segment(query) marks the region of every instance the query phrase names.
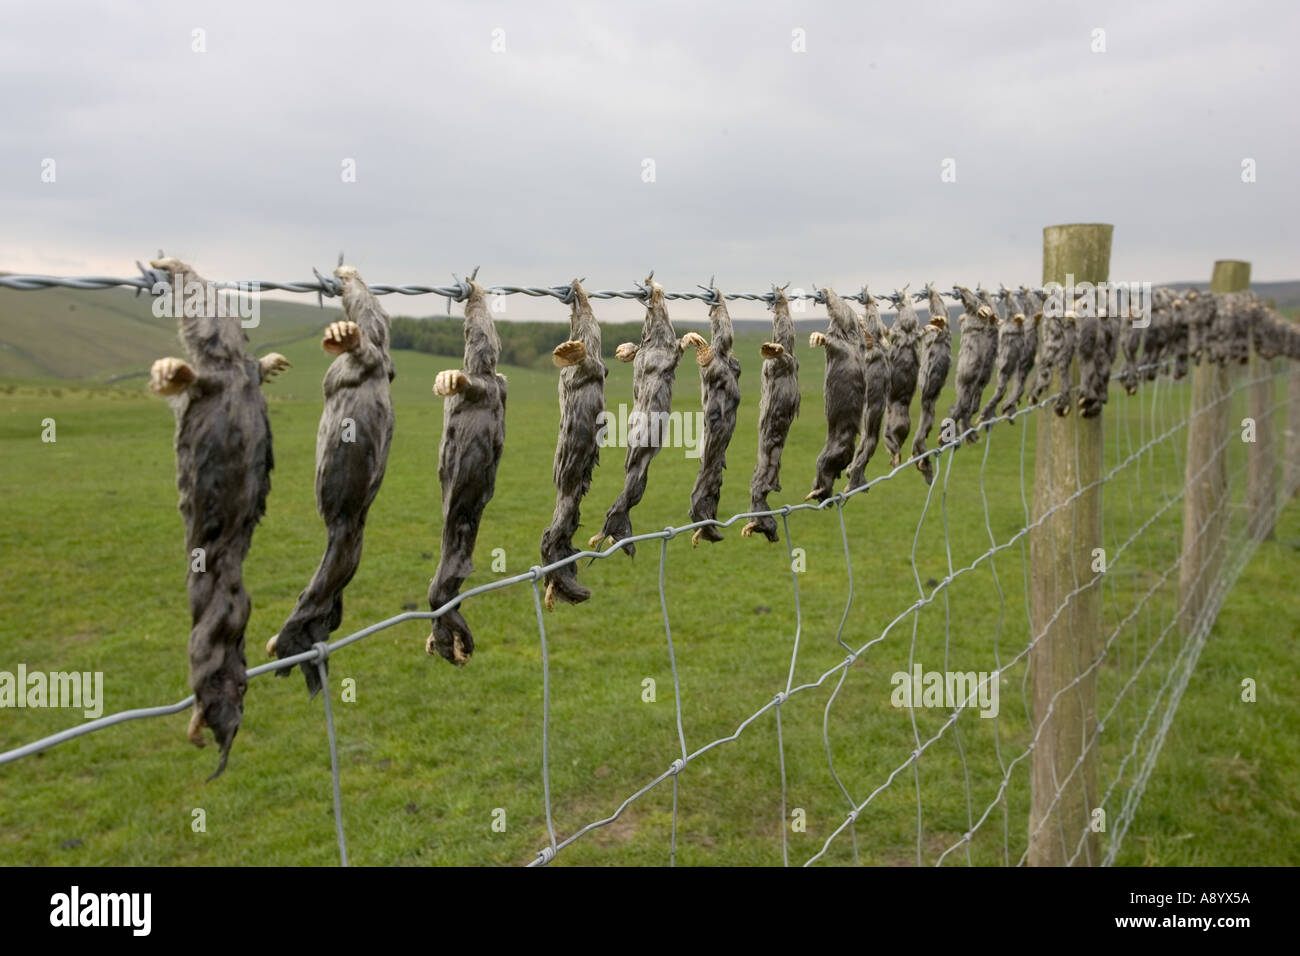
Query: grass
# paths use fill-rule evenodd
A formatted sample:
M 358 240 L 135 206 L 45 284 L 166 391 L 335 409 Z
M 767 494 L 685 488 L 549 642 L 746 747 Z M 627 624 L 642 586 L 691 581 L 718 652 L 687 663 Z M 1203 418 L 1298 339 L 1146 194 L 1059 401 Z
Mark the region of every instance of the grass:
M 113 387 L 0 379 L 0 487 L 8 502 L 0 533 L 0 670 L 103 670 L 107 712 L 185 697 L 187 614 L 182 526 L 175 506 L 171 411 L 136 385 Z M 355 864 L 519 863 L 547 843 L 541 779 L 541 658 L 531 589 L 515 586 L 466 603 L 479 651 L 463 671 L 424 655 L 425 622 L 401 624 L 340 652 L 330 662 L 349 849 Z M 917 862 L 917 786 L 922 802 L 921 860 L 931 864 L 992 805 L 970 848 L 947 856 L 948 863 L 1014 863 L 1024 848 L 1028 787 L 1024 761 L 1011 770 L 1005 802 L 996 800 L 1003 769 L 1031 738 L 1022 693 L 1025 665 L 1004 666 L 1026 643 L 1023 551 L 1015 543 L 957 578 L 917 615 L 905 617 L 854 664 L 828 712 L 837 675 L 782 705 L 787 810 L 805 811 L 806 832 L 787 832 L 792 862 L 805 861 L 843 820 L 848 804 L 831 779 L 821 737 L 824 713 L 837 773 L 860 802 L 947 720 L 947 711 L 892 708 L 890 675 L 919 660 L 927 670 L 1003 670 L 998 721 L 967 714 L 874 799 L 855 827 L 861 861 L 881 865 Z M 336 862 L 322 700 L 308 701 L 298 674 L 251 683 L 243 726 L 224 777 L 204 784 L 216 756 L 185 741 L 186 715 L 127 723 L 0 769 L 0 864 L 331 864 Z M 1120 856 L 1120 863 L 1286 863 L 1297 844 L 1296 665 L 1280 637 L 1298 632 L 1296 602 L 1283 599 L 1300 529 L 1293 507 L 1232 594 L 1205 652 Z M 672 679 L 660 611 L 658 546 L 645 543 L 633 560 L 619 555 L 582 570 L 592 601 L 546 615 L 551 685 L 551 792 L 559 837 L 607 814 L 679 755 Z M 842 635 L 855 648 L 872 639 L 950 570 L 965 567 L 1026 524 L 1022 488 L 1032 482 L 1034 431 L 1021 422 L 944 461 L 933 494 L 911 469 L 844 506 L 855 594 Z M 693 550 L 686 535 L 667 544 L 665 583 L 689 750 L 725 736 L 787 684 L 796 617 L 786 545 L 742 539 L 735 527 L 722 543 Z M 436 458 L 442 411 L 430 388 L 436 371 L 456 361 L 404 351 L 395 355 L 397 425 L 389 472 L 368 524 L 365 560 L 347 594 L 341 635 L 409 608 L 422 608 L 437 559 L 440 505 Z M 310 338 L 277 346 L 296 366 L 268 389 L 277 463 L 268 510 L 244 570 L 254 607 L 248 633 L 250 664 L 286 617 L 319 558 L 324 538 L 311 490 L 323 355 Z M 1166 427 L 1175 431 L 1107 486 L 1107 549 L 1117 546 L 1155 511 L 1161 516 L 1114 561 L 1104 583 L 1108 634 L 1176 559 L 1180 531 L 1184 389 L 1166 387 L 1108 405 L 1107 468 Z M 772 711 L 690 765 L 680 778 L 678 862 L 769 865 L 781 862 L 782 792 Z M 511 368 L 505 459 L 479 536 L 473 585 L 529 569 L 554 501 L 549 471 L 558 416 L 555 373 Z M 1102 706 L 1121 701 L 1101 748 L 1103 787 L 1114 778 L 1179 644 L 1177 634 L 1159 640 L 1176 598 L 1166 583 L 1120 633 L 1099 678 Z M 834 639 L 844 613 L 848 580 L 838 518 L 833 511 L 792 513 L 789 532 L 808 562 L 797 578 L 802 627 L 793 685 L 812 682 L 846 656 Z M 672 785 L 663 784 L 562 853 L 560 862 L 662 864 L 668 860 Z M 804 407 L 786 451 L 780 504 L 804 495 L 822 439 L 821 358 L 802 347 Z M 684 523 L 696 461 L 671 448 L 655 459 L 646 500 L 632 515 L 638 532 Z M 755 449 L 759 336 L 740 338 L 745 397 L 719 513 L 743 512 Z M 80 715 L 58 710 L 0 711 L 0 749 L 73 724 Z M 607 449 L 584 507 L 584 534 L 592 533 L 621 483 L 621 449 Z M 688 358 L 679 375 L 675 408 L 699 409 L 696 375 Z M 606 388 L 610 408 L 630 399 L 631 368 L 615 365 Z M 1239 703 L 1240 676 L 1259 679 L 1259 702 Z M 849 834 L 831 843 L 829 862 L 852 861 Z M 1118 807 L 1136 766 L 1128 763 L 1109 806 Z M 58 442 L 41 443 L 41 420 L 55 418 Z M 1119 692 L 1148 653 L 1152 660 L 1125 695 Z M 355 681 L 355 703 L 339 699 L 343 680 Z M 192 830 L 195 809 L 206 812 L 206 833 Z M 868 475 L 884 470 L 883 448 Z

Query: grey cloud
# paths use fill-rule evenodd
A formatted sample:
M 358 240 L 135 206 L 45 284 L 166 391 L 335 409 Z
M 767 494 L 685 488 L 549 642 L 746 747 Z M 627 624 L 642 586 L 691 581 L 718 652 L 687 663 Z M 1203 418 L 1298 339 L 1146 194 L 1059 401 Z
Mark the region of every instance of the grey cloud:
M 35 5 L 8 11 L 0 45 L 0 78 L 9 104 L 0 155 L 0 269 L 117 272 L 159 247 L 190 256 L 211 276 L 289 278 L 329 264 L 340 247 L 371 281 L 439 281 L 481 263 L 484 281 L 554 284 L 582 274 L 592 287 L 627 286 L 652 266 L 669 286 L 689 287 L 715 273 L 723 288 L 764 290 L 771 281 L 888 287 L 927 279 L 1018 283 L 1038 279 L 1041 227 L 1057 221 L 1098 220 L 1116 223 L 1113 277 L 1163 280 L 1205 277 L 1215 257 L 1250 258 L 1258 279 L 1295 277 L 1297 131 L 1292 98 L 1300 75 L 1288 48 L 1300 22 L 1296 7 L 1263 3 L 841 3 L 409 4 L 323 0 L 308 8 L 267 4 Z M 511 301 L 513 317 L 561 317 L 555 303 Z M 58 183 L 40 183 L 41 158 L 58 161 Z M 1258 161 L 1258 183 L 1240 183 L 1242 158 Z M 356 159 L 358 182 L 339 181 L 343 158 Z M 940 183 L 940 162 L 957 161 L 957 183 Z M 1089 51 L 1092 29 L 1106 30 L 1107 53 Z M 207 53 L 191 53 L 192 29 L 206 30 Z M 806 30 L 807 53 L 791 52 L 793 29 Z M 657 182 L 641 182 L 642 159 L 656 161 Z M 403 301 L 410 311 L 440 311 L 439 301 Z M 505 52 L 490 52 L 495 28 L 504 30 Z

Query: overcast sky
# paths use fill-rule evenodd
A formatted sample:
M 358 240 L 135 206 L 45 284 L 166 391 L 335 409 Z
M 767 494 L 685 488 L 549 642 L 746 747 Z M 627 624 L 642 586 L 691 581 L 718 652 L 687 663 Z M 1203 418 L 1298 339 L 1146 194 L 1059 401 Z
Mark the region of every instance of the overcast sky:
M 584 275 L 589 288 L 628 288 L 651 267 L 668 288 L 690 288 L 714 275 L 723 290 L 764 291 L 774 282 L 888 289 L 906 282 L 1038 282 L 1043 225 L 1083 220 L 1115 223 L 1112 280 L 1207 279 L 1214 258 L 1250 259 L 1256 280 L 1297 278 L 1299 6 L 1293 3 L 1119 2 L 522 3 L 222 3 L 8 3 L 0 44 L 5 110 L 0 142 L 0 271 L 125 274 L 161 247 L 215 279 L 310 278 L 310 266 L 331 267 L 340 248 L 371 282 L 442 282 L 479 264 L 484 283 L 556 285 Z M 559 303 L 513 297 L 509 316 L 563 319 Z M 432 298 L 391 304 L 405 313 L 442 311 Z M 1242 183 L 1242 160 L 1254 159 L 1257 182 Z M 54 159 L 55 182 L 41 182 L 45 160 Z M 343 182 L 344 161 L 355 161 L 355 182 Z M 957 181 L 941 181 L 950 158 Z M 688 318 L 704 306 L 678 306 Z

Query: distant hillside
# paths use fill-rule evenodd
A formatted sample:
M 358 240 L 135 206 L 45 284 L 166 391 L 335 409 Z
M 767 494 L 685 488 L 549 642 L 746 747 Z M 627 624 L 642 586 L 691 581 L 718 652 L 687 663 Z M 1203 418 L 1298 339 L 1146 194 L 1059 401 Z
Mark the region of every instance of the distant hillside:
M 157 358 L 178 353 L 175 319 L 158 319 L 151 313 L 152 298 L 123 289 L 92 291 L 65 289 L 26 291 L 0 289 L 0 376 L 67 379 L 106 379 L 118 374 L 141 373 Z M 253 347 L 260 350 L 315 334 L 336 314 L 327 301 L 325 312 L 313 304 L 262 300 L 259 327 L 247 330 Z

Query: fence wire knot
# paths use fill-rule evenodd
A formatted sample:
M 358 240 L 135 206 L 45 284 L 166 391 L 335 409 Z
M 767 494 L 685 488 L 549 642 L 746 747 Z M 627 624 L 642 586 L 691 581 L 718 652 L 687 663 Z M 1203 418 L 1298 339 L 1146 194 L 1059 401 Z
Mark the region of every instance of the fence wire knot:
M 313 272 L 320 283 L 322 287 L 318 294 L 331 297 L 336 297 L 342 293 L 342 282 L 337 277 L 322 274 L 313 267 Z
M 333 298 L 341 295 L 342 289 L 342 283 L 337 277 L 322 275 L 314 266 L 312 270 L 321 287 L 318 291 L 318 303 L 324 305 L 321 301 L 321 296 L 327 296 Z
M 328 659 L 330 652 L 330 648 L 328 642 L 320 641 L 312 645 L 317 655 L 315 659 L 319 662 L 323 662 Z
M 157 288 L 160 284 L 164 290 L 170 286 L 170 276 L 165 271 L 151 267 L 146 267 L 136 260 L 137 267 L 148 284 L 142 291 L 147 291 L 152 295 L 159 295 L 163 292 Z M 137 286 L 136 294 L 138 297 L 141 288 Z
M 454 292 L 447 297 L 458 303 L 466 301 L 473 290 L 468 281 L 464 280 L 453 274 L 455 281 Z
M 677 758 L 671 763 L 669 770 L 670 775 L 675 776 L 684 770 L 686 764 L 684 758 Z

